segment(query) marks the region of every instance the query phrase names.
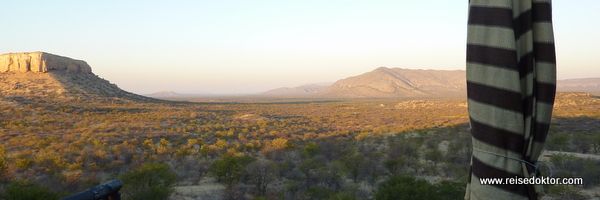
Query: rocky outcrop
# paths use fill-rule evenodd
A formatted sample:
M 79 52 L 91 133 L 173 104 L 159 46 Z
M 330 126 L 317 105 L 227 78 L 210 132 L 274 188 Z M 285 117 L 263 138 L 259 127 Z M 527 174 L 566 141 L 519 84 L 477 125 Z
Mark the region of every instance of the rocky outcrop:
M 72 72 L 81 73 L 90 73 L 92 72 L 91 68 L 85 61 L 68 58 L 43 52 L 30 52 L 26 53 L 12 53 L 4 54 L 0 55 L 0 72 L 17 71 L 25 73 L 30 71 L 33 72 L 43 73 L 52 70 L 64 70 Z
M 137 101 L 152 102 L 166 102 L 164 101 L 146 97 L 122 90 L 117 85 L 113 84 L 106 80 L 99 77 L 92 72 L 91 68 L 86 62 L 43 52 L 32 52 L 28 53 L 12 53 L 0 55 L 0 104 L 5 97 L 27 98 L 76 99 L 79 101 L 94 101 L 108 98 L 113 99 L 125 99 Z

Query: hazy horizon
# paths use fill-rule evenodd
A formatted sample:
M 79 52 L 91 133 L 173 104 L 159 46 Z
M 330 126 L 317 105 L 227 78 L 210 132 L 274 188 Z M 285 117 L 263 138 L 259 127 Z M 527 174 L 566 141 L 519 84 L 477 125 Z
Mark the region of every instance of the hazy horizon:
M 307 83 L 299 85 L 291 86 L 283 86 L 271 88 L 265 90 L 252 93 L 238 93 L 214 92 L 208 92 L 202 91 L 189 93 L 184 91 L 185 92 L 180 92 L 184 90 L 178 90 L 177 88 L 165 90 L 155 91 L 148 93 L 141 93 L 141 95 L 150 95 L 163 92 L 173 92 L 180 95 L 196 95 L 219 96 L 242 95 L 252 95 L 261 94 L 270 90 L 278 89 L 283 88 L 294 88 L 304 86 L 312 85 L 329 86 L 340 80 L 335 80 L 337 81 L 327 82 L 311 83 Z M 557 79 L 558 81 L 565 80 L 581 79 L 598 78 L 600 79 L 600 75 L 599 77 L 587 77 L 577 78 L 561 79 Z M 347 78 L 354 76 L 358 76 L 371 71 L 368 71 L 363 73 L 346 77 Z M 346 78 L 341 78 L 344 79 Z
M 133 1 L 124 2 L 118 1 L 87 2 L 77 1 L 10 1 L 3 4 L 4 11 L 0 15 L 5 20 L 4 27 L 11 27 L 0 36 L 0 53 L 42 51 L 87 61 L 97 75 L 114 83 L 125 90 L 140 94 L 148 94 L 169 89 L 178 93 L 253 94 L 282 87 L 295 87 L 310 83 L 334 82 L 341 79 L 362 74 L 380 67 L 418 69 L 465 70 L 465 59 L 468 1 L 437 1 L 304 1 L 300 2 L 242 1 L 171 1 L 167 2 Z M 554 24 L 559 79 L 600 77 L 600 59 L 596 56 L 600 51 L 592 44 L 600 44 L 600 27 L 590 26 L 588 21 L 600 18 L 600 14 L 594 10 L 600 3 L 593 1 L 583 5 L 553 0 Z

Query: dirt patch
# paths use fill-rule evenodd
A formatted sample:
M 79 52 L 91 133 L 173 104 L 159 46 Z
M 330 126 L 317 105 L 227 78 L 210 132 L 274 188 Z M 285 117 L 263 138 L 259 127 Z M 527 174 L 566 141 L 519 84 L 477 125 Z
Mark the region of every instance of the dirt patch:
M 200 181 L 198 185 L 186 186 L 178 186 L 174 187 L 175 191 L 173 195 L 168 199 L 173 200 L 191 200 L 195 199 L 210 200 L 220 200 L 222 196 L 222 193 L 224 189 L 224 186 L 218 183 L 212 178 L 205 178 Z
M 600 155 L 590 154 L 586 154 L 571 152 L 550 151 L 549 151 L 545 151 L 542 153 L 542 157 L 549 157 L 553 154 L 563 154 L 575 156 L 575 157 L 587 159 L 588 158 L 593 159 L 600 160 Z

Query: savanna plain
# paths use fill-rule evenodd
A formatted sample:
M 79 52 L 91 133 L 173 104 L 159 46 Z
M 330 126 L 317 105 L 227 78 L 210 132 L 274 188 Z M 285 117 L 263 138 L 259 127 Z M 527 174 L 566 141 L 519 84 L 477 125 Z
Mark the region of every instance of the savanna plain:
M 162 100 L 135 100 L 117 97 L 103 98 L 73 94 L 53 95 L 2 95 L 0 103 L 0 174 L 2 182 L 2 198 L 21 199 L 56 199 L 68 196 L 114 179 L 122 180 L 124 186 L 121 190 L 124 199 L 373 199 L 390 199 L 396 195 L 409 199 L 463 199 L 471 153 L 471 139 L 469 131 L 467 104 L 466 99 L 430 98 L 419 99 L 401 98 L 356 99 L 236 97 L 225 98 L 209 97 Z M 600 168 L 600 98 L 586 93 L 557 93 L 553 119 L 544 154 L 541 158 L 549 163 L 554 177 L 583 177 L 586 183 L 579 186 L 545 186 L 546 198 L 559 199 L 586 199 L 599 198 Z M 542 167 L 542 174 L 550 174 L 549 170 Z

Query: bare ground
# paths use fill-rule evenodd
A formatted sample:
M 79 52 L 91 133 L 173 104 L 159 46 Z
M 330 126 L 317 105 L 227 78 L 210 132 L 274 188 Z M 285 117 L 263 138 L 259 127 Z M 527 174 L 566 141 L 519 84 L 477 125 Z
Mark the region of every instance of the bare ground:
M 220 200 L 222 195 L 223 190 L 225 189 L 224 186 L 218 183 L 212 178 L 205 178 L 200 181 L 198 185 L 184 186 L 176 186 L 174 194 L 168 199 L 173 200 L 192 200 L 196 199 L 209 200 Z

